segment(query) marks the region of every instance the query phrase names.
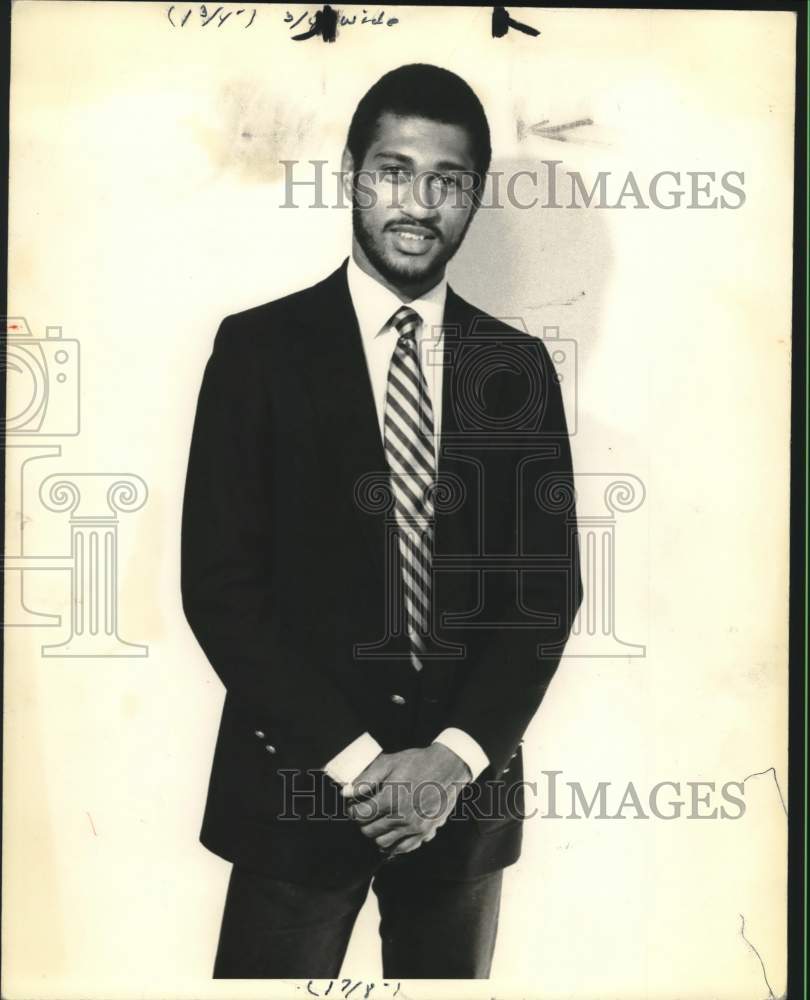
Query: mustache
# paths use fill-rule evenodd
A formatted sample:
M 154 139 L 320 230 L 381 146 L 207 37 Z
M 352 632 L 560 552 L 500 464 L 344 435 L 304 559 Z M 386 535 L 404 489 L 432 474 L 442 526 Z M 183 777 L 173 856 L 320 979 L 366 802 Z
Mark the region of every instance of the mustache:
M 411 226 L 428 231 L 437 239 L 442 240 L 442 235 L 440 231 L 434 223 L 423 220 L 416 220 L 408 218 L 402 218 L 386 223 L 383 230 L 388 230 L 400 226 Z

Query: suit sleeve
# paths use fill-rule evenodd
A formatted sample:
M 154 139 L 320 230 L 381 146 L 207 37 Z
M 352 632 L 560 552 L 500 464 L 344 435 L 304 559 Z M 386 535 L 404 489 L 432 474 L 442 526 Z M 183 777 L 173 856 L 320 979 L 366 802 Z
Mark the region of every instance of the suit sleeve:
M 302 769 L 319 768 L 366 730 L 344 695 L 310 657 L 305 656 L 279 620 L 272 595 L 272 541 L 269 537 L 272 463 L 269 453 L 271 409 L 267 380 L 243 330 L 234 328 L 233 316 L 222 322 L 202 379 L 190 447 L 183 507 L 181 543 L 181 585 L 184 611 L 192 631 L 234 703 L 242 710 L 246 725 L 267 736 L 278 749 L 279 763 L 289 761 Z
M 494 607 L 503 622 L 514 621 L 516 604 L 548 616 L 548 625 L 514 628 L 506 624 L 493 631 L 474 660 L 468 665 L 468 673 L 450 713 L 447 725 L 464 730 L 480 744 L 497 776 L 506 769 L 540 703 L 557 668 L 582 597 L 572 461 L 562 396 L 551 359 L 542 341 L 538 341 L 539 376 L 546 391 L 546 404 L 538 431 L 525 455 L 524 474 L 518 482 L 524 519 L 519 532 L 521 553 L 546 559 L 548 568 L 539 570 L 524 568 L 512 575 L 512 589 L 504 589 L 500 607 Z

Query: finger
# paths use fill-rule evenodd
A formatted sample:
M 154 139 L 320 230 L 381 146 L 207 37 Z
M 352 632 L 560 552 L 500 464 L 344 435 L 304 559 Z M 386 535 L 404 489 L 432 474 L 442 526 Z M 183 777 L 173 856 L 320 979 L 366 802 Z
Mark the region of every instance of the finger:
M 362 824 L 368 823 L 393 814 L 393 806 L 390 793 L 383 790 L 372 797 L 350 805 L 348 810 L 351 817 Z
M 410 828 L 400 826 L 391 829 L 382 833 L 375 838 L 375 842 L 379 849 L 387 850 L 404 839 L 408 839 L 418 835 Z
M 388 852 L 389 859 L 402 854 L 410 853 L 418 849 L 425 839 L 421 834 L 407 837 L 402 840 Z
M 375 798 L 350 805 L 348 811 L 351 818 L 363 825 L 377 820 L 386 815 L 385 811 L 381 808 L 379 801 Z
M 387 816 L 365 824 L 361 824 L 361 831 L 363 835 L 372 838 L 376 838 L 381 835 L 397 829 L 403 830 L 403 822 L 395 817 Z M 406 828 L 406 832 L 413 832 L 411 831 Z
M 375 806 L 367 800 L 356 802 L 349 805 L 348 810 L 349 816 L 353 819 L 363 823 L 372 821 L 378 818 L 378 812 Z
M 366 772 L 354 782 L 348 783 L 341 788 L 341 796 L 345 798 L 351 798 L 364 799 L 374 794 L 378 790 L 383 778 L 378 778 L 373 775 L 369 776 Z

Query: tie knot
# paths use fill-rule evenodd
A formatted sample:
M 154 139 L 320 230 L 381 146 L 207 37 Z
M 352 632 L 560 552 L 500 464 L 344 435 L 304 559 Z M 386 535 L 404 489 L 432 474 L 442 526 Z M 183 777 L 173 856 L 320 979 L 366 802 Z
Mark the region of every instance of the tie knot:
M 419 314 L 408 306 L 402 305 L 391 318 L 390 323 L 402 339 L 411 339 L 415 338 L 416 331 L 421 321 Z

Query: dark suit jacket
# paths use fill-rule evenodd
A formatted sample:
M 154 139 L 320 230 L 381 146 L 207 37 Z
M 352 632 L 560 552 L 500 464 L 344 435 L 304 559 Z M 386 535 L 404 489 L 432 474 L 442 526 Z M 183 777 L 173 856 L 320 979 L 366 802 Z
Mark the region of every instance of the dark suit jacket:
M 561 395 L 551 360 L 542 342 L 479 311 L 448 288 L 445 314 L 442 435 L 438 461 L 434 561 L 435 644 L 420 673 L 411 666 L 400 591 L 385 456 L 356 317 L 349 297 L 345 265 L 312 287 L 224 319 L 202 381 L 189 458 L 182 527 L 182 592 L 186 618 L 226 691 L 201 835 L 202 843 L 219 855 L 288 880 L 334 886 L 367 876 L 381 863 L 380 855 L 345 815 L 334 785 L 319 769 L 366 729 L 387 752 L 428 744 L 446 726 L 458 726 L 476 739 L 492 762 L 432 842 L 392 862 L 419 874 L 468 878 L 513 863 L 520 854 L 522 786 L 521 739 L 555 671 L 581 597 L 570 452 Z

